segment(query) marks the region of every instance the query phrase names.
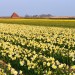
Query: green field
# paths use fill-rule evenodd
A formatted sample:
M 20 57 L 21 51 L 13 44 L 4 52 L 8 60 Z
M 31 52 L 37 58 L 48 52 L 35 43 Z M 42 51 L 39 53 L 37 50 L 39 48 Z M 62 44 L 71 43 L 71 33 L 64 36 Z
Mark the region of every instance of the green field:
M 18 24 L 22 24 L 29 25 L 42 26 L 47 26 L 60 27 L 64 27 L 75 28 L 75 20 L 69 19 L 0 19 L 0 23 L 5 23 Z

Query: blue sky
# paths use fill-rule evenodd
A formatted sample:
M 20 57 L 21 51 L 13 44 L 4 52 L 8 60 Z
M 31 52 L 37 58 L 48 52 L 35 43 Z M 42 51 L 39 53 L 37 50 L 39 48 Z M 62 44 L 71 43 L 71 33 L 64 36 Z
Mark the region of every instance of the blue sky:
M 0 16 L 10 16 L 13 12 L 17 12 L 20 16 L 25 16 L 26 14 L 33 15 L 39 14 L 37 15 L 42 14 L 51 14 L 55 16 L 75 16 L 75 0 L 0 0 Z

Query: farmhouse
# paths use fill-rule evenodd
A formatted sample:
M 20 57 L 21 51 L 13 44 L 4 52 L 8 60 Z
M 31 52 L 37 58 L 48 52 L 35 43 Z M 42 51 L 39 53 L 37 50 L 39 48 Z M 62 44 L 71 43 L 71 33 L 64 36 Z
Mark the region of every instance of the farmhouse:
M 11 16 L 11 18 L 20 18 L 20 16 L 16 13 L 14 12 Z

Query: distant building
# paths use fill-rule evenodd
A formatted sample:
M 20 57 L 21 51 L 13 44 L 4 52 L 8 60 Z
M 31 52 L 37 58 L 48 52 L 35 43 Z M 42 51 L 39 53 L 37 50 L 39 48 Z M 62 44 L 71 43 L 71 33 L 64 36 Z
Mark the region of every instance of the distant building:
M 11 16 L 11 18 L 20 18 L 20 16 L 16 13 L 14 12 Z

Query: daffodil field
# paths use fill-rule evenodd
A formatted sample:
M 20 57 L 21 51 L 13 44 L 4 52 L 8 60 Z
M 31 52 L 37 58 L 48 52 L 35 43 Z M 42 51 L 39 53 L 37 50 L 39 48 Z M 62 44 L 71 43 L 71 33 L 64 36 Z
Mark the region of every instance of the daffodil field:
M 67 28 L 53 27 L 37 26 L 26 25 L 20 24 L 22 25 L 16 24 L 8 24 L 0 23 L 0 75 L 75 75 L 75 29 L 73 28 Z

